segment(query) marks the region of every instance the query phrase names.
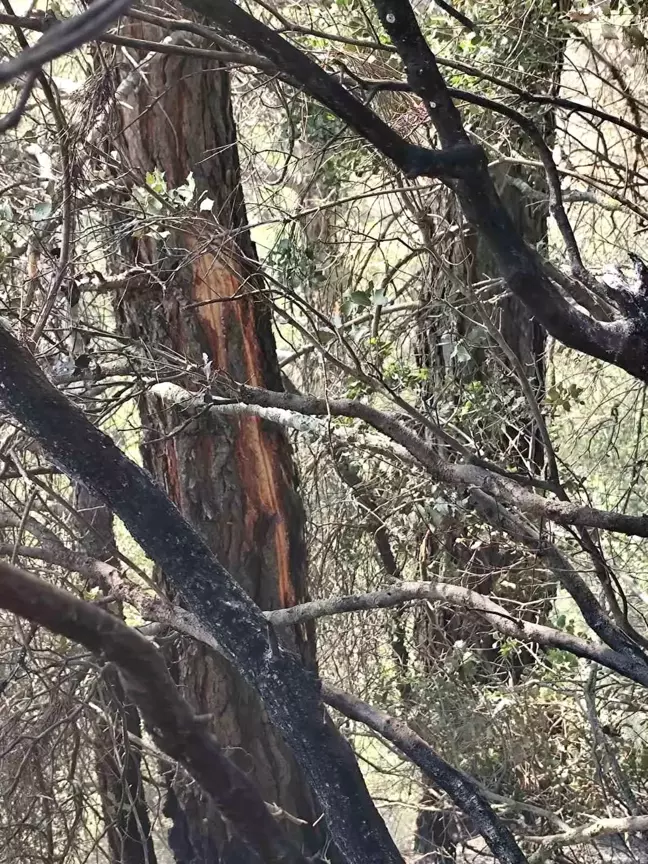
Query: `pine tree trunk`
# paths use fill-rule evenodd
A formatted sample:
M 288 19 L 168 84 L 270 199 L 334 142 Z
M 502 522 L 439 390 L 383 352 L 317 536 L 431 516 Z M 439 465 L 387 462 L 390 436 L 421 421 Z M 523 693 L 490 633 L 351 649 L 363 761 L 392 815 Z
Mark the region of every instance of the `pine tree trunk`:
M 272 389 L 282 389 L 269 310 L 258 297 L 263 285 L 254 272 L 255 251 L 247 230 L 228 74 L 202 58 L 158 57 L 146 67 L 145 77 L 121 112 L 122 130 L 115 135 L 115 144 L 140 184 L 146 172 L 163 171 L 169 189 L 182 185 L 193 172 L 198 195 L 207 194 L 214 202 L 213 215 L 201 211 L 162 241 L 147 237 L 128 240 L 123 249 L 130 261 L 163 269 L 165 286 L 129 291 L 115 303 L 120 330 L 140 344 L 144 351 L 167 351 L 203 368 L 205 355 L 215 368 L 227 371 L 234 380 Z M 281 430 L 251 417 L 215 419 L 205 414 L 188 423 L 186 415 L 148 394 L 140 399 L 143 462 L 250 595 L 265 610 L 291 605 L 305 598 L 304 519 L 289 442 Z M 213 731 L 235 761 L 254 778 L 266 801 L 298 819 L 284 819 L 285 828 L 312 853 L 321 845 L 312 826 L 316 818 L 312 797 L 287 747 L 271 727 L 260 702 L 223 659 L 201 645 L 178 638 L 172 653 L 177 681 L 200 714 L 211 715 Z M 178 861 L 195 864 L 255 860 L 235 840 L 195 784 L 174 777 L 165 808 L 173 823 L 169 842 Z M 294 633 L 294 646 L 309 664 L 315 661 L 311 630 Z M 156 27 L 136 23 L 128 26 L 129 36 L 160 39 L 163 35 Z M 196 376 L 188 374 L 177 382 L 194 391 L 198 386 Z

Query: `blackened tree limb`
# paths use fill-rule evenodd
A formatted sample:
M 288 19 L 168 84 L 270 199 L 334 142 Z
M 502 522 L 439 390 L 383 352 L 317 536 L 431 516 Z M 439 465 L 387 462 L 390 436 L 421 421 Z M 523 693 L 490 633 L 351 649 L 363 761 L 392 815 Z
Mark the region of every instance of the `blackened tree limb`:
M 473 828 L 483 836 L 497 859 L 506 864 L 526 864 L 527 860 L 509 830 L 497 816 L 471 779 L 445 761 L 403 721 L 369 705 L 356 697 L 325 683 L 322 690 L 323 700 L 346 716 L 368 726 L 388 740 L 422 770 L 434 785 L 446 792 L 454 803 L 469 818 Z
M 27 47 L 15 57 L 0 64 L 0 84 L 4 84 L 26 73 L 39 72 L 45 64 L 81 46 L 100 35 L 115 20 L 127 10 L 132 0 L 96 0 L 93 4 L 78 15 L 53 23 L 35 45 Z
M 643 685 L 648 687 L 648 669 L 643 670 L 618 652 L 606 646 L 597 644 L 567 632 L 524 620 L 489 597 L 461 586 L 434 582 L 404 582 L 392 586 L 383 591 L 329 598 L 307 602 L 294 607 L 264 613 L 267 619 L 276 627 L 286 627 L 305 621 L 327 616 L 354 612 L 396 607 L 416 601 L 440 602 L 459 608 L 472 611 L 486 619 L 498 632 L 522 642 L 565 651 L 575 656 L 593 661 Z
M 369 864 L 377 861 L 402 864 L 402 859 L 367 790 L 350 747 L 339 735 L 321 705 L 319 680 L 303 666 L 297 657 L 279 647 L 258 607 L 215 558 L 207 546 L 151 477 L 127 457 L 47 380 L 31 356 L 9 332 L 0 325 L 0 404 L 40 442 L 57 466 L 100 496 L 121 520 L 149 557 L 161 568 L 168 582 L 218 644 L 221 653 L 228 658 L 263 699 L 270 719 L 282 733 L 304 771 L 324 811 L 332 837 L 350 864 Z
M 119 670 L 129 695 L 137 706 L 157 746 L 174 760 L 182 764 L 212 798 L 218 808 L 234 827 L 241 838 L 258 852 L 262 860 L 276 864 L 306 864 L 307 859 L 292 846 L 248 776 L 229 760 L 216 740 L 178 692 L 162 656 L 151 642 L 111 614 L 5 562 L 0 562 L 0 607 L 82 645 L 104 660 L 113 663 Z
M 322 617 L 361 611 L 398 607 L 411 602 L 440 602 L 473 612 L 485 618 L 498 632 L 522 642 L 558 649 L 599 664 L 648 688 L 648 672 L 612 649 L 566 632 L 524 620 L 492 598 L 460 586 L 437 582 L 398 582 L 383 591 L 321 599 L 282 609 L 263 612 L 264 617 L 275 628 L 287 627 Z M 111 595 L 134 606 L 145 619 L 165 624 L 218 650 L 217 644 L 193 614 L 149 595 L 125 581 L 119 572 L 110 565 L 93 559 L 83 553 L 71 551 L 61 544 L 54 547 L 0 545 L 0 555 L 10 555 L 16 552 L 19 556 L 56 565 L 82 574 L 94 584 L 109 587 Z M 11 513 L 16 525 L 20 521 Z M 38 528 L 32 521 L 30 527 Z
M 598 663 L 646 686 L 646 676 L 636 677 L 624 659 L 606 647 L 598 646 L 576 636 L 515 618 L 491 599 L 459 586 L 440 583 L 404 583 L 382 592 L 331 598 L 303 604 L 286 610 L 279 610 L 263 613 L 275 627 L 292 626 L 297 622 L 330 615 L 381 608 L 388 608 L 418 599 L 447 602 L 482 613 L 499 632 L 521 640 L 561 649 Z M 359 701 L 325 684 L 323 693 L 325 701 L 346 715 L 362 722 L 381 732 L 382 720 L 387 717 L 361 703 L 362 713 L 352 713 Z M 166 606 L 163 620 L 172 627 L 215 648 L 214 640 L 186 610 Z M 544 838 L 529 838 L 536 842 L 551 846 L 582 842 L 600 833 L 595 829 L 591 835 L 592 825 L 587 828 L 571 832 Z M 416 762 L 435 783 L 443 779 L 445 775 L 432 773 L 437 763 L 430 765 Z M 627 824 L 629 830 L 645 830 L 645 822 L 638 823 L 621 820 L 608 820 L 618 825 Z M 472 798 L 463 799 L 458 796 L 452 799 L 463 812 L 467 812 L 464 808 L 472 804 Z M 402 738 L 389 738 L 406 756 L 414 761 L 413 754 L 401 746 Z M 476 784 L 469 776 L 456 772 L 472 786 Z M 451 786 L 446 787 L 438 785 L 450 793 Z M 466 792 L 462 782 L 459 793 Z M 619 832 L 602 830 L 601 834 Z M 396 737 L 400 730 L 396 728 L 393 733 Z M 601 825 L 607 819 L 594 824 Z M 366 721 L 371 716 L 372 724 Z M 457 770 L 447 766 L 451 772 Z
M 456 147 L 443 151 L 424 148 L 407 141 L 362 102 L 354 97 L 347 89 L 303 52 L 270 28 L 261 23 L 231 0 L 186 0 L 184 5 L 203 15 L 225 31 L 252 47 L 274 64 L 276 68 L 300 84 L 307 93 L 317 99 L 397 165 L 408 177 L 425 176 L 449 178 L 460 176 L 480 151 L 467 137 Z
M 436 5 L 437 5 L 465 27 L 465 28 L 474 32 L 477 32 L 477 27 L 473 21 L 470 18 L 460 11 L 454 8 L 450 3 L 445 0 L 435 0 Z
M 447 88 L 448 94 L 454 99 L 459 99 L 497 113 L 510 119 L 525 133 L 536 149 L 545 171 L 549 195 L 548 200 L 550 212 L 555 220 L 571 262 L 573 275 L 587 284 L 592 281 L 590 275 L 585 269 L 574 233 L 565 210 L 559 173 L 550 149 L 535 122 L 519 111 L 501 102 L 465 90 L 454 88 Z M 413 92 L 409 83 L 395 80 L 366 81 L 344 66 L 349 77 L 368 90 L 370 94 L 380 91 L 403 92 Z
M 200 13 L 229 34 L 246 43 L 302 85 L 307 93 L 320 101 L 409 176 L 439 177 L 455 191 L 466 217 L 488 244 L 507 286 L 553 337 L 570 347 L 624 369 L 641 381 L 648 381 L 648 341 L 642 319 L 598 320 L 574 303 L 547 274 L 537 256 L 526 245 L 500 199 L 488 171 L 486 155 L 481 147 L 471 142 L 438 68 L 437 63 L 422 34 L 408 0 L 374 0 L 374 4 L 396 50 L 403 61 L 411 88 L 426 104 L 442 145 L 441 151 L 420 147 L 407 142 L 302 51 L 247 13 L 230 0 L 184 0 L 184 5 Z M 572 260 L 579 269 L 577 251 L 572 248 Z
M 640 320 L 605 322 L 596 320 L 568 300 L 543 271 L 533 253 L 527 246 L 503 205 L 488 171 L 484 152 L 473 165 L 473 169 L 451 184 L 469 221 L 486 241 L 500 268 L 500 272 L 513 294 L 519 298 L 551 335 L 571 347 L 619 366 L 642 380 L 648 380 L 648 345 Z M 409 0 L 374 0 L 374 6 L 404 65 L 410 86 L 424 101 L 443 147 L 454 148 L 467 137 L 460 114 L 452 100 L 435 58 L 421 31 Z

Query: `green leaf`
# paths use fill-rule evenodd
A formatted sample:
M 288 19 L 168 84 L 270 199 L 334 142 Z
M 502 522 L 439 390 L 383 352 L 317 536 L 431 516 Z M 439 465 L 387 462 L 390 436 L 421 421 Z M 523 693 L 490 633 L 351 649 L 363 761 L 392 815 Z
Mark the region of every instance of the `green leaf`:
M 383 290 L 376 290 L 371 296 L 371 301 L 372 305 L 376 306 L 380 306 L 384 305 L 388 302 L 388 298 L 386 294 Z
M 363 291 L 353 291 L 349 296 L 350 301 L 357 306 L 362 307 L 370 307 L 372 303 L 371 299 L 368 293 Z
M 34 206 L 32 213 L 32 219 L 35 221 L 42 221 L 46 219 L 51 215 L 52 209 L 52 202 L 50 198 Z
M 465 363 L 471 360 L 471 355 L 469 351 L 463 343 L 464 342 L 458 342 L 453 350 L 451 355 L 451 359 L 456 359 L 460 363 Z
M 167 187 L 164 172 L 160 172 L 157 168 L 154 172 L 148 172 L 146 175 L 146 185 L 156 193 L 162 195 L 166 193 Z

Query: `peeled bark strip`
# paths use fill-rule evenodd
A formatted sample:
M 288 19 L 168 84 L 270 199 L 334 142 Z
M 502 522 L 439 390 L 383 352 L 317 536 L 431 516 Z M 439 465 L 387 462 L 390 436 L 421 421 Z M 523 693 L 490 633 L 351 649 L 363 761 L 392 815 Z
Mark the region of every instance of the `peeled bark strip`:
M 609 321 L 595 318 L 562 292 L 536 253 L 527 246 L 505 208 L 490 176 L 485 152 L 480 146 L 472 145 L 438 67 L 437 60 L 424 39 L 409 0 L 374 0 L 374 4 L 387 33 L 407 72 L 409 87 L 430 107 L 430 115 L 441 141 L 442 149 L 419 147 L 406 141 L 302 51 L 230 0 L 184 0 L 184 5 L 202 14 L 225 32 L 236 37 L 257 51 L 280 71 L 298 81 L 307 93 L 320 101 L 390 160 L 408 177 L 440 177 L 455 191 L 464 214 L 489 247 L 507 287 L 550 334 L 571 348 L 624 369 L 641 381 L 648 381 L 648 340 L 643 316 L 635 314 Z M 582 284 L 563 275 L 560 283 L 568 284 L 573 296 L 583 295 Z M 472 95 L 471 101 L 479 100 L 484 108 L 486 100 Z
M 282 390 L 269 311 L 259 297 L 264 287 L 254 273 L 256 254 L 248 233 L 227 70 L 202 57 L 153 56 L 146 63 L 145 79 L 136 76 L 125 100 L 121 99 L 113 143 L 135 178 L 161 171 L 169 191 L 183 185 L 193 175 L 196 201 L 207 195 L 213 202 L 212 213 L 202 211 L 163 240 L 130 237 L 121 247 L 128 264 L 149 265 L 164 272 L 164 291 L 154 282 L 145 282 L 118 296 L 115 309 L 119 331 L 147 350 L 168 351 L 201 367 L 205 356 L 215 367 L 263 388 Z M 290 445 L 284 431 L 256 417 L 216 417 L 205 414 L 188 424 L 179 407 L 174 409 L 150 391 L 139 399 L 143 463 L 226 568 L 263 610 L 283 609 L 305 599 L 306 554 L 303 534 L 304 520 Z M 169 659 L 177 682 L 199 713 L 211 716 L 220 741 L 231 749 L 232 759 L 253 778 L 265 798 L 294 817 L 284 825 L 295 841 L 314 854 L 327 844 L 320 813 L 292 754 L 271 724 L 260 701 L 229 663 L 205 646 L 186 639 L 169 650 Z M 180 777 L 174 782 L 175 808 L 182 811 L 196 864 L 207 864 L 233 855 L 229 833 L 208 799 Z M 297 627 L 287 637 L 308 665 L 314 662 L 313 628 Z M 167 34 L 155 25 L 137 21 L 126 24 L 123 32 L 129 36 L 161 42 Z M 194 386 L 190 375 L 177 381 L 190 390 Z M 185 33 L 182 42 L 197 38 Z

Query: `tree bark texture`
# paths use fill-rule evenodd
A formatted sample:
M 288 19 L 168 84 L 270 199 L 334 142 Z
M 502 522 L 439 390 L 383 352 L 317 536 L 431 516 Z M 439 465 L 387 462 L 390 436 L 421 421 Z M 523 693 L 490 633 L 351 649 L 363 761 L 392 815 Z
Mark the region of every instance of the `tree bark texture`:
M 276 390 L 282 389 L 268 307 L 253 294 L 264 287 L 254 271 L 255 251 L 247 229 L 228 73 L 201 58 L 158 57 L 147 68 L 145 80 L 129 98 L 129 108 L 122 108 L 116 143 L 140 184 L 146 172 L 163 171 L 168 189 L 181 186 L 193 172 L 198 196 L 206 193 L 214 202 L 214 219 L 204 211 L 163 240 L 128 238 L 122 249 L 131 262 L 175 271 L 162 287 L 128 291 L 115 305 L 120 331 L 138 341 L 144 350 L 166 351 L 201 366 L 205 358 L 237 380 Z M 281 608 L 304 600 L 306 559 L 303 535 L 304 517 L 289 443 L 282 431 L 253 417 L 215 419 L 206 415 L 188 424 L 180 411 L 171 410 L 156 398 L 144 395 L 140 401 L 144 463 L 225 566 L 263 610 Z M 317 816 L 310 792 L 284 742 L 272 728 L 258 698 L 222 658 L 200 644 L 179 641 L 172 652 L 175 678 L 198 713 L 213 716 L 214 731 L 234 761 L 254 779 L 264 798 L 306 824 L 284 819 L 285 828 L 312 853 L 320 845 L 312 825 Z M 213 807 L 194 785 L 174 782 L 166 808 L 174 814 L 174 837 L 183 836 L 183 862 L 244 861 L 245 850 L 232 847 L 227 831 Z M 292 634 L 293 646 L 309 664 L 314 663 L 313 628 L 300 628 Z M 160 40 L 164 35 L 153 25 L 134 23 L 127 28 L 130 36 Z M 183 385 L 196 389 L 189 375 Z
M 111 864 L 158 864 L 152 836 L 151 823 L 141 772 L 141 752 L 134 740 L 141 740 L 142 732 L 139 712 L 125 692 L 116 669 L 108 663 L 103 671 L 97 699 L 102 704 L 103 712 L 99 714 L 94 740 L 95 766 L 99 794 Z M 113 528 L 113 516 L 104 502 L 81 483 L 76 483 L 74 492 L 75 504 L 79 516 L 80 544 L 87 553 L 97 560 L 114 563 L 117 559 L 117 548 Z

